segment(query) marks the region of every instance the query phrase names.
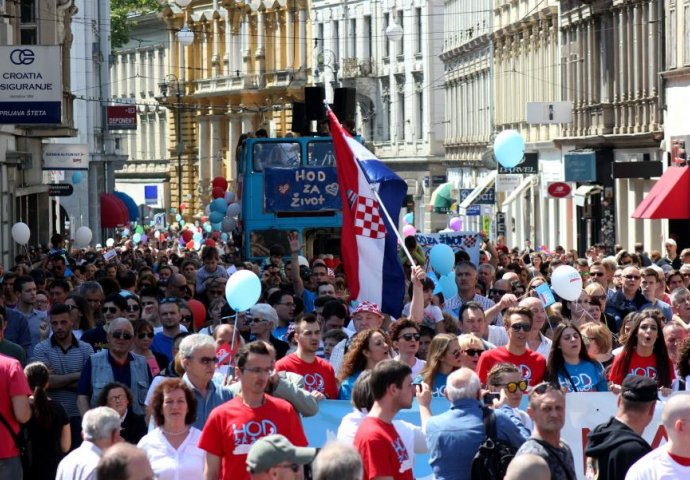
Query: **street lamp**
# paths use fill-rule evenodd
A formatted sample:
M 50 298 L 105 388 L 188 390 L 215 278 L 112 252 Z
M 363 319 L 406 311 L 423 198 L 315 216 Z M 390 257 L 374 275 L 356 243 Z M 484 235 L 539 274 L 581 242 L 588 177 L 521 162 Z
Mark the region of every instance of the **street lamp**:
M 397 42 L 401 40 L 403 35 L 403 30 L 400 25 L 396 23 L 392 23 L 385 29 L 385 34 L 388 39 L 393 42 Z
M 328 49 L 322 49 L 317 56 L 317 68 L 314 73 L 316 78 L 319 74 L 319 69 L 329 68 L 333 72 L 334 78 L 332 83 L 336 87 L 338 83 L 338 78 L 339 64 L 336 55 L 332 50 Z M 328 53 L 332 58 L 332 62 L 326 63 L 324 57 L 324 53 Z
M 174 81 L 174 86 L 176 99 L 175 110 L 175 121 L 176 143 L 177 164 L 178 184 L 178 212 L 182 213 L 180 207 L 183 202 L 182 197 L 182 180 L 183 176 L 182 163 L 182 154 L 184 150 L 184 144 L 181 139 L 181 102 L 183 93 L 178 78 L 173 74 L 167 74 L 163 82 L 159 84 L 162 101 L 167 98 L 169 89 Z
M 182 46 L 189 46 L 193 44 L 194 40 L 194 33 L 187 27 L 186 20 L 181 30 L 180 30 L 175 34 L 179 42 Z M 185 9 L 191 4 L 192 0 L 175 0 L 175 2 L 180 8 Z

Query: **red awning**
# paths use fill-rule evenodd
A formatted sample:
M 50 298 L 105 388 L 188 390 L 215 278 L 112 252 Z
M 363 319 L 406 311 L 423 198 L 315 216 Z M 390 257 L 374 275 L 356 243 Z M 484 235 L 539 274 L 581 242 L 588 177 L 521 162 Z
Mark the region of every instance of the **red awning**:
M 129 220 L 128 210 L 124 202 L 115 195 L 110 193 L 100 193 L 101 228 L 113 228 L 127 224 Z
M 641 219 L 690 219 L 690 167 L 677 167 L 671 166 L 666 170 L 634 212 L 631 217 Z

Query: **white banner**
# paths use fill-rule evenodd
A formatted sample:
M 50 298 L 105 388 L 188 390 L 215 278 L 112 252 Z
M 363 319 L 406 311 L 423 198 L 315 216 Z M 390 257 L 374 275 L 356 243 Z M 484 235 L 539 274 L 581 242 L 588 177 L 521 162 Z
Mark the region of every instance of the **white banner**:
M 88 144 L 66 144 L 48 143 L 43 145 L 43 170 L 88 170 L 89 166 Z
M 593 392 L 589 393 L 569 393 L 566 397 L 566 421 L 562 433 L 562 438 L 572 449 L 578 479 L 585 479 L 585 459 L 584 452 L 587 442 L 587 434 L 598 425 L 607 422 L 611 417 L 616 415 L 617 409 L 617 396 L 607 392 Z M 650 444 L 654 448 L 666 442 L 666 433 L 661 423 L 661 414 L 664 402 L 658 402 L 653 419 L 642 435 Z

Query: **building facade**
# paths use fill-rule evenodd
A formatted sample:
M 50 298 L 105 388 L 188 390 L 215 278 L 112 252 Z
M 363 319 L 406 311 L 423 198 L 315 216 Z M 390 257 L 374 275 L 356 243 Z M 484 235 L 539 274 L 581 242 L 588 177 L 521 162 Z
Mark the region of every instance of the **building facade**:
M 449 0 L 445 5 L 443 50 L 441 57 L 444 65 L 445 121 L 445 158 L 448 165 L 448 179 L 463 192 L 478 187 L 491 170 L 491 163 L 486 164 L 487 152 L 494 134 L 493 54 L 492 33 L 492 0 Z M 481 215 L 464 215 L 469 212 L 463 210 L 464 228 L 475 230 L 481 228 Z M 487 213 L 492 216 L 496 210 L 492 208 Z
M 408 182 L 410 199 L 408 209 L 415 212 L 415 223 L 418 229 L 428 231 L 445 227 L 445 220 L 437 223 L 429 211 L 428 205 L 434 186 L 445 182 L 447 174 L 444 162 L 443 133 L 443 67 L 439 56 L 443 50 L 443 3 L 438 1 L 408 0 L 371 2 L 367 0 L 313 0 L 311 14 L 313 30 L 314 83 L 326 86 L 326 99 L 333 100 L 333 87 L 354 87 L 356 91 L 356 128 L 376 155 Z M 390 28 L 394 24 L 403 30 L 399 40 L 394 40 Z
M 39 66 L 45 74 L 50 69 L 59 69 L 62 91 L 60 118 L 59 122 L 44 125 L 22 124 L 0 124 L 0 262 L 7 267 L 14 265 L 14 255 L 26 253 L 12 240 L 11 229 L 15 222 L 23 221 L 29 226 L 31 233 L 30 245 L 48 245 L 51 234 L 63 228 L 65 216 L 57 201 L 48 195 L 48 186 L 42 170 L 42 161 L 45 143 L 59 137 L 71 137 L 75 135 L 72 97 L 70 79 L 70 48 L 73 40 L 72 31 L 72 20 L 76 10 L 73 0 L 60 0 L 44 3 L 37 0 L 20 2 L 0 2 L 0 46 L 55 46 L 58 53 L 52 62 Z M 10 101 L 5 97 L 2 101 Z
M 169 33 L 170 53 L 166 77 L 182 90 L 179 99 L 173 89 L 161 102 L 171 114 L 177 108 L 181 109 L 181 123 L 175 132 L 174 122 L 168 117 L 169 156 L 176 158 L 177 146 L 182 143 L 182 199 L 187 206 L 183 215 L 201 214 L 211 198 L 211 180 L 217 176 L 225 176 L 233 185 L 237 178 L 236 148 L 241 134 L 265 128 L 271 136 L 283 136 L 291 130 L 291 103 L 303 100 L 303 89 L 311 72 L 310 57 L 311 34 L 308 20 L 309 6 L 304 0 L 291 0 L 283 2 L 196 0 L 183 10 L 172 2 L 161 12 Z M 175 167 L 170 165 L 170 207 L 176 209 L 179 204 L 178 177 Z M 177 33 L 186 26 L 193 34 L 193 42 L 189 47 L 181 44 Z
M 169 119 L 175 120 L 174 103 L 172 113 L 161 99 L 161 86 L 165 81 L 168 70 L 169 44 L 170 36 L 165 23 L 156 12 L 131 18 L 131 30 L 129 43 L 112 52 L 110 70 L 113 105 L 130 105 L 136 109 L 136 130 L 117 130 L 112 132 L 117 152 L 127 157 L 127 161 L 115 175 L 116 189 L 127 194 L 139 205 L 144 217 L 152 218 L 153 214 L 170 209 L 169 186 L 171 174 L 177 164 L 176 151 L 170 149 L 170 131 L 175 132 L 175 128 L 168 125 Z M 174 97 L 175 89 L 171 87 L 170 92 Z
M 573 122 L 564 126 L 559 142 L 563 152 L 565 170 L 578 167 L 580 160 L 593 154 L 598 171 L 576 183 L 581 190 L 593 187 L 576 208 L 574 219 L 577 226 L 577 247 L 581 252 L 588 245 L 601 242 L 611 249 L 616 242 L 628 250 L 637 242 L 641 242 L 649 249 L 662 247 L 661 236 L 668 229 L 666 220 L 635 220 L 630 216 L 655 183 L 652 179 L 642 177 L 642 162 L 662 162 L 663 156 L 660 147 L 663 134 L 660 72 L 664 70 L 665 23 L 662 0 L 624 0 L 581 2 L 570 0 L 560 2 L 561 66 L 563 99 L 573 103 Z

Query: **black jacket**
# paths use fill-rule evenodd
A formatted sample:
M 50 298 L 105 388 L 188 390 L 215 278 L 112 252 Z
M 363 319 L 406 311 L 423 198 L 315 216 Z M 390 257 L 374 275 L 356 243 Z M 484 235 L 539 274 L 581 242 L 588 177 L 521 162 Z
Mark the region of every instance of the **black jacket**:
M 598 471 L 598 480 L 623 480 L 632 464 L 652 450 L 649 444 L 640 436 L 626 425 L 612 417 L 608 422 L 597 426 L 588 435 L 588 441 L 585 451 L 585 455 L 592 458 Z

